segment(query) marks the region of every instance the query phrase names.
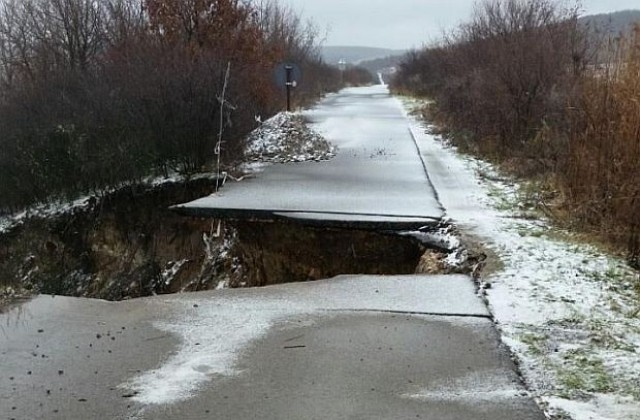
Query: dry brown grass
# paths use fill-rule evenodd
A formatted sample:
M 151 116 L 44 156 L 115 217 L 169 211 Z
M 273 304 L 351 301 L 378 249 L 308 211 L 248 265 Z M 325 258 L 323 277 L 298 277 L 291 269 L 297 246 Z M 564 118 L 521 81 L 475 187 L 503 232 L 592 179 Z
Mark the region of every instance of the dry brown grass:
M 393 87 L 400 92 L 411 92 L 431 98 L 434 102 L 422 113 L 424 117 L 438 127 L 434 131 L 448 138 L 463 151 L 491 161 L 505 170 L 538 186 L 535 195 L 544 211 L 560 224 L 621 252 L 627 252 L 631 261 L 640 269 L 640 74 L 640 27 L 626 39 L 616 39 L 593 46 L 593 36 L 578 24 L 575 11 L 567 11 L 548 1 L 486 0 L 480 3 L 473 18 L 439 44 L 409 54 L 401 65 Z M 592 50 L 608 46 L 609 51 L 598 51 L 599 61 L 606 57 L 607 63 L 597 62 Z
M 640 255 L 640 169 L 637 165 L 640 161 L 640 28 L 631 39 L 621 41 L 617 47 L 617 52 L 604 73 L 585 76 L 578 99 L 570 115 L 571 125 L 566 163 L 559 168 L 562 176 L 562 183 L 572 219 L 585 230 L 595 232 L 618 246 L 626 246 L 632 260 L 637 260 Z

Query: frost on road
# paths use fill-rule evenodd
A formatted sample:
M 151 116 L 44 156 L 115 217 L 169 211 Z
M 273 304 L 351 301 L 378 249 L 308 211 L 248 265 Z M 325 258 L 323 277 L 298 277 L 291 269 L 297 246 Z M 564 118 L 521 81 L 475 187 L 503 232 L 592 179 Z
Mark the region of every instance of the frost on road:
M 346 276 L 332 280 L 239 290 L 226 290 L 190 296 L 172 296 L 164 299 L 164 304 L 174 315 L 155 324 L 156 328 L 172 333 L 181 338 L 181 349 L 159 368 L 138 377 L 123 387 L 136 390 L 135 400 L 145 404 L 171 404 L 193 397 L 214 375 L 223 376 L 238 375 L 236 364 L 244 347 L 268 332 L 275 325 L 286 325 L 293 318 L 305 315 L 340 313 L 352 311 L 394 311 L 412 313 L 465 313 L 481 317 L 489 313 L 475 295 L 473 286 L 466 276 L 449 276 L 433 277 L 427 282 L 423 276 L 380 277 L 376 276 Z

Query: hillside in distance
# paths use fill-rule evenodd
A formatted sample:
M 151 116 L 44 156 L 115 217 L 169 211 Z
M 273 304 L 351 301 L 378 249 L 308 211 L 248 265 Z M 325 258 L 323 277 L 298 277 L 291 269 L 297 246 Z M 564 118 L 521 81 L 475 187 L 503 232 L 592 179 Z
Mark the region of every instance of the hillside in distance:
M 397 68 L 404 58 L 406 53 L 387 56 L 383 58 L 379 58 L 371 60 L 365 60 L 360 62 L 358 66 L 363 68 L 367 70 L 374 75 L 378 73 L 385 75 L 389 75 L 395 73 Z
M 324 46 L 321 50 L 322 57 L 327 64 L 337 64 L 340 60 L 344 60 L 349 64 L 359 64 L 364 61 L 369 61 L 384 58 L 390 56 L 404 54 L 405 50 L 398 50 L 382 48 L 353 46 Z
M 580 18 L 581 23 L 600 34 L 615 36 L 627 33 L 632 29 L 634 24 L 640 24 L 640 10 L 626 10 L 617 12 L 585 16 Z
M 357 65 L 363 67 L 373 74 L 379 73 L 388 74 L 393 73 L 406 54 L 406 50 L 356 46 L 323 46 L 320 51 L 325 62 L 334 66 L 341 60 L 345 60 L 347 64 Z M 592 41 L 594 45 L 601 44 L 603 37 L 616 37 L 622 34 L 628 34 L 633 28 L 633 24 L 640 24 L 640 10 L 625 10 L 617 12 L 583 16 L 578 19 L 581 24 L 589 28 L 593 37 Z

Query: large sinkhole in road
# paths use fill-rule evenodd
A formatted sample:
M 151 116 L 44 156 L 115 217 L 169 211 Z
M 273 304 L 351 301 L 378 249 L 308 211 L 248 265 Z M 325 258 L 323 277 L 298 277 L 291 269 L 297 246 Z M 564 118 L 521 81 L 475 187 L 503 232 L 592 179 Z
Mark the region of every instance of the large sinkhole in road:
M 0 235 L 0 271 L 4 274 L 0 285 L 35 293 L 93 298 L 115 301 L 153 295 L 208 290 L 220 287 L 249 287 L 332 278 L 339 275 L 358 274 L 380 275 L 461 273 L 465 271 L 464 265 L 455 265 L 468 254 L 458 246 L 455 228 L 435 220 L 426 220 L 422 233 L 399 232 L 398 229 L 415 229 L 423 226 L 422 221 L 382 222 L 352 222 L 300 219 L 286 215 L 258 213 L 206 216 L 181 214 L 169 207 L 171 203 L 185 202 L 204 195 L 212 187 L 206 180 L 182 184 L 171 184 L 152 190 L 124 189 L 84 208 L 47 218 L 35 217 Z
M 237 269 L 230 281 L 230 287 L 256 287 L 282 283 L 297 282 L 331 278 L 339 275 L 352 274 L 393 275 L 403 274 L 451 272 L 451 268 L 445 267 L 446 247 L 427 243 L 417 238 L 421 235 L 402 234 L 398 232 L 311 227 L 291 222 L 235 222 L 229 226 L 235 235 L 232 253 L 237 264 Z

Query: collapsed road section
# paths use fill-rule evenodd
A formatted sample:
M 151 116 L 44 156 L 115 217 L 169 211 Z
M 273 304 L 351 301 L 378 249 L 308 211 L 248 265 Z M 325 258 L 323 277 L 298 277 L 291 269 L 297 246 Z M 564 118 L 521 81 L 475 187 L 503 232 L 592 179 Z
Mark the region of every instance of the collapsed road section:
M 336 152 L 332 159 L 306 162 L 270 165 L 254 176 L 245 177 L 241 182 L 232 182 L 216 193 L 170 208 L 179 215 L 212 220 L 222 220 L 227 228 L 222 234 L 232 246 L 229 253 L 235 261 L 220 272 L 230 273 L 227 285 L 232 287 L 257 286 L 329 278 L 342 274 L 364 274 L 381 275 L 422 273 L 439 274 L 464 271 L 457 263 L 458 244 L 438 237 L 444 229 L 448 235 L 450 227 L 442 224 L 444 211 L 431 184 L 426 168 L 407 126 L 407 120 L 397 100 L 390 96 L 384 85 L 363 89 L 346 89 L 339 95 L 327 98 L 313 110 L 302 114 L 310 127 L 296 129 L 295 133 L 308 131 L 325 137 Z M 271 121 L 266 134 L 255 135 L 271 145 L 274 138 L 285 136 L 291 143 L 290 134 L 281 132 L 282 124 Z
M 401 418 L 502 420 L 519 419 L 541 420 L 545 418 L 520 381 L 516 369 L 500 342 L 488 311 L 468 275 L 376 275 L 430 271 L 439 248 L 436 235 L 444 215 L 407 128 L 407 122 L 398 103 L 383 86 L 344 91 L 325 100 L 309 117 L 340 151 L 332 161 L 271 166 L 258 177 L 240 182 L 214 195 L 173 208 L 192 217 L 166 231 L 166 243 L 185 253 L 197 241 L 216 262 L 226 254 L 243 259 L 245 283 L 266 286 L 183 293 L 114 302 L 42 296 L 0 317 L 0 325 L 6 325 L 0 343 L 6 372 L 0 378 L 0 395 L 10 396 L 0 404 L 0 416 L 14 418 L 84 419 L 88 418 L 173 419 L 194 418 L 328 419 L 361 418 L 384 420 Z M 271 283 L 328 277 L 340 272 L 367 272 L 375 275 L 340 276 L 327 280 L 276 285 Z M 157 230 L 143 237 L 152 255 L 164 254 L 156 242 Z M 226 229 L 216 229 L 215 219 L 227 219 Z M 230 242 L 230 248 L 207 247 L 211 244 Z M 184 262 L 164 271 L 179 272 Z
M 414 237 L 398 234 L 407 231 L 419 231 L 423 238 L 440 231 L 444 213 L 407 125 L 407 120 L 397 100 L 390 96 L 384 85 L 363 89 L 346 89 L 339 95 L 328 98 L 313 110 L 303 114 L 313 131 L 322 134 L 337 151 L 333 159 L 298 163 L 277 164 L 266 167 L 263 171 L 240 182 L 232 182 L 216 193 L 170 208 L 180 215 L 213 220 L 224 220 L 232 232 L 235 254 L 240 261 L 236 267 L 229 267 L 231 273 L 230 286 L 256 286 L 328 278 L 341 274 L 383 274 L 443 273 L 454 271 L 438 265 L 444 255 L 452 252 L 451 247 L 442 246 L 431 240 L 421 242 Z M 238 266 L 244 273 L 236 276 Z
M 457 246 L 458 242 L 444 227 L 434 232 L 416 231 L 403 232 L 311 227 L 289 221 L 259 222 L 235 221 L 227 229 L 227 235 L 232 231 L 233 243 L 231 250 L 232 259 L 237 265 L 227 270 L 229 287 L 252 287 L 312 280 L 326 279 L 345 274 L 396 275 L 460 273 L 467 271 L 464 251 Z

